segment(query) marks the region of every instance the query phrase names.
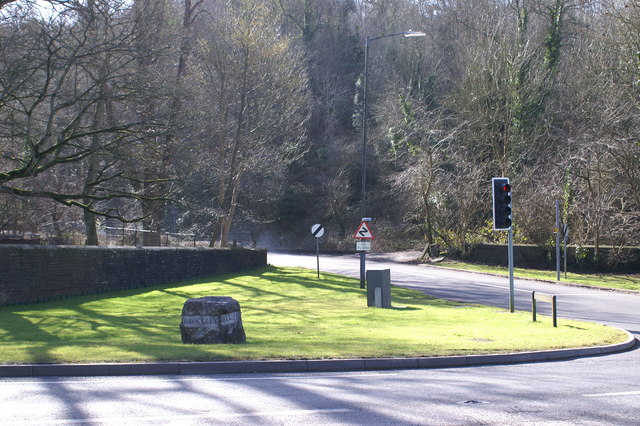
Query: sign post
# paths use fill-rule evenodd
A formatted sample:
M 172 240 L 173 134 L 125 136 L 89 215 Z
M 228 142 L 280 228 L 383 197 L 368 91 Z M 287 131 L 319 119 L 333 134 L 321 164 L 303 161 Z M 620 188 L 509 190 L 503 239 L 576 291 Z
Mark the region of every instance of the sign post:
M 356 251 L 360 251 L 360 288 L 364 290 L 366 281 L 366 251 L 371 251 L 371 246 L 370 241 L 360 241 L 356 243 Z M 371 218 L 362 218 L 361 224 L 352 237 L 357 240 L 372 240 L 374 238 L 368 223 L 371 222 Z
M 320 224 L 314 224 L 311 228 L 311 232 L 314 237 L 316 237 L 316 241 L 317 263 L 317 278 L 320 278 L 319 269 L 319 238 L 323 236 L 324 234 L 324 227 Z
M 563 238 L 564 244 L 564 269 L 565 281 L 567 278 L 567 245 L 569 234 L 568 224 L 563 224 L 562 227 Z

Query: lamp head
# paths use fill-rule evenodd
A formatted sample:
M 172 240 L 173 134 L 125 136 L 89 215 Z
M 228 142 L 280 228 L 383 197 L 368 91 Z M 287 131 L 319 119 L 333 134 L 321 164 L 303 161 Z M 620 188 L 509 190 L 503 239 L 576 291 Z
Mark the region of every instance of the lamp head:
M 407 31 L 403 33 L 404 37 L 422 37 L 426 36 L 426 33 L 418 31 Z

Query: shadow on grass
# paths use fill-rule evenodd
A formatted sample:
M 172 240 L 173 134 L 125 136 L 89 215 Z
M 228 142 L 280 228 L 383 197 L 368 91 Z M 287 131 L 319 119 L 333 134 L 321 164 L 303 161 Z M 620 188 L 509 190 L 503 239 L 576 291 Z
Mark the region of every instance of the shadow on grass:
M 187 299 L 210 295 L 232 296 L 241 303 L 244 318 L 249 313 L 252 323 L 267 322 L 276 318 L 282 324 L 290 323 L 310 327 L 318 322 L 318 311 L 299 308 L 310 299 L 315 301 L 352 299 L 366 309 L 366 294 L 355 279 L 325 273 L 320 280 L 311 271 L 289 268 L 268 267 L 248 274 L 235 274 L 90 296 L 84 296 L 34 305 L 8 307 L 0 308 L 0 362 L 6 362 L 8 352 L 23 351 L 22 359 L 28 358 L 27 362 L 58 362 L 66 360 L 62 353 L 74 353 L 74 357 L 82 362 L 84 352 L 96 353 L 103 349 L 105 353 L 119 353 L 120 357 L 143 360 L 225 360 L 238 358 L 226 348 L 218 350 L 214 345 L 182 345 L 179 327 L 182 306 Z M 394 310 L 416 311 L 421 308 L 409 305 L 456 306 L 456 302 L 449 302 L 409 290 L 393 287 L 393 301 L 397 306 Z M 287 304 L 293 304 L 298 309 L 286 310 Z M 258 345 L 249 339 L 248 345 Z
M 185 300 L 199 295 L 179 289 L 190 286 L 201 285 L 227 278 L 223 276 L 145 288 L 120 291 L 90 296 L 82 296 L 39 304 L 6 307 L 0 308 L 0 363 L 5 361 L 3 354 L 10 346 L 21 345 L 27 353 L 28 362 L 55 362 L 60 360 L 56 352 L 62 348 L 75 347 L 77 352 L 96 347 L 113 348 L 117 351 L 139 355 L 138 358 L 163 359 L 162 341 L 167 339 L 168 329 L 173 329 L 176 344 L 182 344 L 179 327 L 181 310 Z M 190 359 L 230 359 L 234 357 L 215 353 L 210 346 L 184 345 L 181 351 Z M 142 298 L 134 302 L 136 296 L 148 295 L 158 291 L 166 297 Z M 130 312 L 123 312 L 121 305 L 109 313 L 109 305 L 120 305 L 127 299 L 126 305 Z M 161 304 L 153 306 L 153 299 L 163 299 Z M 127 343 L 126 339 L 139 340 L 135 343 Z
M 83 360 L 83 353 L 96 352 L 131 354 L 131 359 L 148 360 L 163 360 L 176 359 L 174 355 L 163 356 L 163 354 L 183 354 L 182 359 L 230 359 L 234 357 L 214 353 L 211 347 L 206 348 L 193 345 L 186 345 L 178 350 L 174 346 L 180 344 L 179 314 L 173 328 L 166 325 L 149 325 L 149 319 L 117 314 L 111 315 L 84 308 L 82 303 L 74 304 L 67 303 L 65 308 L 75 320 L 65 322 L 65 327 L 56 327 L 57 333 L 47 332 L 42 328 L 51 328 L 51 322 L 60 321 L 60 317 L 49 317 L 36 311 L 28 312 L 16 310 L 0 314 L 5 334 L 0 340 L 0 363 L 4 361 L 2 345 L 21 345 L 27 353 L 28 362 L 40 363 L 63 362 L 68 358 L 60 352 L 69 352 L 74 359 Z M 172 345 L 166 345 L 168 328 L 172 328 L 175 339 Z M 117 334 L 125 336 L 120 338 Z
M 416 311 L 420 309 L 418 308 L 406 306 L 391 306 L 391 308 L 386 308 L 388 309 L 402 311 Z

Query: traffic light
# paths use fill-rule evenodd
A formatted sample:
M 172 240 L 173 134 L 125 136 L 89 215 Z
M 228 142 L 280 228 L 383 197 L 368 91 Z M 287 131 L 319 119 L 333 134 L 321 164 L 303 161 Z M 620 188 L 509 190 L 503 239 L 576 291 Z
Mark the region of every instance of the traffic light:
M 492 178 L 493 211 L 493 230 L 508 230 L 512 227 L 511 188 L 508 178 Z

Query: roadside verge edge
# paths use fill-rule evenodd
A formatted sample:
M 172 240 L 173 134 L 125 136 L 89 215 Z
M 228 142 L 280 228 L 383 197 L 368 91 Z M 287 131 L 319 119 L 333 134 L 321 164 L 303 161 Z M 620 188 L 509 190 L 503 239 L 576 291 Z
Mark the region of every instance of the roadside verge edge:
M 605 355 L 631 350 L 637 343 L 636 337 L 626 330 L 622 330 L 629 336 L 624 342 L 603 346 L 498 354 L 468 355 L 437 357 L 397 358 L 331 359 L 309 360 L 272 360 L 185 362 L 119 363 L 75 364 L 36 364 L 0 365 L 0 377 L 86 376 L 172 375 L 217 374 L 318 372 L 371 371 L 379 370 L 445 368 L 555 361 L 584 357 Z

